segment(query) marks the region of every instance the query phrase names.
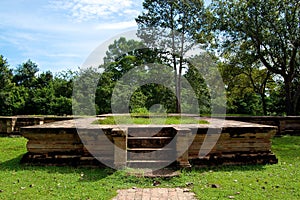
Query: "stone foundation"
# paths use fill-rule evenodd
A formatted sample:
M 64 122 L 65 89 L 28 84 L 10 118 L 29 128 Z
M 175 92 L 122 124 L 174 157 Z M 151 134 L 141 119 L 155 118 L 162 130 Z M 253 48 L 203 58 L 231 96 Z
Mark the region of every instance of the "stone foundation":
M 284 116 L 286 117 L 280 116 L 246 116 L 242 117 L 228 116 L 225 118 L 228 120 L 232 120 L 245 122 L 261 124 L 274 126 L 278 127 L 276 135 L 280 136 L 281 135 L 287 135 L 285 134 L 294 135 L 300 135 L 300 116 Z
M 21 128 L 21 134 L 28 139 L 27 147 L 28 153 L 23 157 L 22 162 L 32 164 L 51 165 L 94 166 L 105 166 L 94 157 L 98 156 L 107 163 L 115 168 L 122 168 L 126 167 L 137 168 L 153 168 L 161 166 L 165 164 L 172 165 L 176 164 L 180 167 L 223 165 L 258 164 L 272 164 L 277 163 L 277 159 L 271 151 L 271 139 L 277 131 L 276 127 L 264 125 L 226 120 L 224 124 L 220 123 L 219 127 L 214 125 L 212 128 L 212 119 L 204 119 L 211 122 L 211 124 L 183 125 L 123 125 L 120 127 L 117 125 L 98 125 L 90 124 L 96 119 L 78 119 L 77 121 L 73 120 L 57 122 Z M 80 129 L 80 136 L 77 134 Z
M 23 127 L 31 126 L 36 125 L 40 125 L 45 123 L 49 123 L 59 121 L 68 120 L 73 119 L 73 117 L 47 116 L 40 117 L 22 116 L 13 116 L 11 117 L 0 117 L 0 136 L 16 136 L 20 135 L 20 128 Z

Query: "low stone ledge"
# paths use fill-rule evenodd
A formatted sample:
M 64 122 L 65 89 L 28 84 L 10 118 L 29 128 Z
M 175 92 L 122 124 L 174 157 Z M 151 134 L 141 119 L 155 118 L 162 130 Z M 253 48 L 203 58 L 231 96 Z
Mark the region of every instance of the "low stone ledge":
M 103 125 L 91 124 L 96 118 L 86 118 L 82 119 L 70 120 L 21 128 L 21 134 L 29 140 L 27 146 L 28 153 L 22 159 L 22 163 L 30 163 L 52 165 L 70 165 L 79 166 L 81 165 L 102 166 L 97 159 L 93 157 L 89 151 L 98 152 L 101 159 L 106 158 L 108 163 L 113 163 L 122 167 L 126 166 L 126 162 L 127 158 L 122 151 L 115 151 L 119 148 L 110 148 L 106 141 L 114 143 L 125 151 L 127 147 L 126 143 L 128 134 L 133 134 L 129 131 L 145 131 L 141 133 L 136 134 L 142 136 L 150 130 L 162 130 L 158 134 L 168 133 L 176 137 L 176 132 L 182 130 L 180 137 L 184 137 L 185 144 L 191 143 L 184 155 L 179 155 L 178 163 L 186 166 L 193 165 L 191 166 L 224 165 L 257 164 L 264 164 L 268 163 L 273 164 L 277 162 L 276 156 L 271 153 L 271 138 L 275 135 L 277 128 L 272 126 L 226 120 L 225 123 L 209 124 L 202 124 L 166 125 L 128 125 L 120 127 L 117 125 Z M 199 157 L 199 152 L 206 137 L 210 138 L 213 146 L 206 157 Z M 183 146 L 177 142 L 176 148 L 182 148 Z M 101 137 L 107 137 L 109 140 L 102 140 Z M 209 129 L 213 131 L 210 134 L 206 134 Z M 121 134 L 115 134 L 117 129 Z M 84 136 L 78 134 L 79 130 Z M 190 134 L 190 136 L 185 138 L 186 134 Z

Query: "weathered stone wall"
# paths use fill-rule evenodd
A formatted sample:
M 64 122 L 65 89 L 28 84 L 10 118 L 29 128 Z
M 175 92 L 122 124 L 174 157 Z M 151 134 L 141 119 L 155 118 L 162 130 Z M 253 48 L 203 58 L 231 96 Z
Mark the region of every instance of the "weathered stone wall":
M 3 135 L 7 135 L 13 133 L 14 131 L 16 121 L 16 117 L 1 117 L 0 120 L 0 135 L 3 134 Z
M 59 121 L 70 120 L 75 118 L 72 116 L 45 116 L 43 117 L 44 119 L 44 123 L 50 123 Z
M 100 150 L 103 154 L 103 150 L 108 153 L 107 157 L 113 161 L 113 155 L 114 150 L 107 143 L 103 142 L 102 138 L 97 134 L 98 130 L 96 129 L 89 129 L 85 130 L 81 129 L 81 138 L 78 134 L 77 129 L 73 120 L 68 120 L 66 121 L 62 121 L 35 126 L 23 127 L 21 131 L 22 136 L 28 139 L 26 147 L 28 152 L 24 155 L 21 161 L 23 163 L 42 165 L 57 165 L 62 166 L 66 165 L 71 166 L 98 166 L 103 167 L 105 166 L 94 157 L 89 151 L 95 151 Z M 90 145 L 83 145 L 87 143 Z
M 287 117 L 279 116 L 247 116 L 241 117 L 231 116 L 227 116 L 226 119 L 253 123 L 263 124 L 267 125 L 276 126 L 278 127 L 277 135 L 283 135 L 287 134 L 294 135 L 300 135 L 300 116 L 285 116 Z
M 223 127 L 221 135 L 211 133 L 208 137 L 205 130 L 200 129 L 196 130 L 194 128 L 193 133 L 196 134 L 194 139 L 188 151 L 189 155 L 189 159 L 192 165 L 200 166 L 223 165 L 230 165 L 253 164 L 272 164 L 277 163 L 277 159 L 271 151 L 271 138 L 276 134 L 276 129 L 272 127 L 258 127 L 254 123 L 252 127 L 241 124 L 240 126 L 234 127 Z M 213 145 L 213 147 L 208 154 L 202 157 L 198 154 L 202 148 L 205 151 L 206 146 L 211 147 L 209 146 Z M 206 137 L 208 142 L 204 143 Z
M 20 128 L 23 127 L 31 126 L 36 125 L 40 125 L 46 123 L 51 123 L 51 122 L 67 120 L 73 119 L 73 117 L 55 117 L 57 116 L 51 117 L 46 116 L 44 117 L 40 117 L 22 116 L 15 116 L 11 117 L 0 117 L 0 136 L 20 135 Z
M 277 116 L 245 116 L 241 117 L 237 116 L 227 116 L 225 119 L 245 122 L 261 124 L 274 126 L 278 127 L 277 135 L 291 134 L 292 135 L 300 135 L 300 116 L 289 116 L 285 117 Z M 20 127 L 23 127 L 53 122 L 73 119 L 75 117 L 69 116 L 46 116 L 40 117 L 15 116 L 11 117 L 0 117 L 0 134 L 5 136 L 13 134 L 19 135 Z
M 37 125 L 43 124 L 44 122 L 44 118 L 42 117 L 16 117 L 15 119 L 15 123 L 13 129 L 13 133 L 20 133 L 20 128 L 23 127 Z
M 210 128 L 211 132 L 208 136 L 207 131 L 210 124 L 192 125 L 157 125 L 153 126 L 145 125 L 130 125 L 121 128 L 116 125 L 95 125 L 91 124 L 92 120 L 88 122 L 83 120 L 82 126 L 75 124 L 74 120 L 70 120 L 22 128 L 21 132 L 24 137 L 28 139 L 27 147 L 28 153 L 23 157 L 22 162 L 35 164 L 58 165 L 71 165 L 76 166 L 80 165 L 103 166 L 95 157 L 99 152 L 99 157 L 104 158 L 112 165 L 118 168 L 125 167 L 143 166 L 147 167 L 150 162 L 152 166 L 159 165 L 163 162 L 175 161 L 181 167 L 199 166 L 222 165 L 256 164 L 277 163 L 277 159 L 271 151 L 271 139 L 275 134 L 278 128 L 271 126 L 233 121 L 228 121 L 223 125 L 222 132 L 218 134 L 219 127 L 214 128 Z M 210 148 L 207 155 L 201 157 L 199 154 L 200 148 Z M 165 148 L 174 138 L 176 145 L 169 148 Z M 152 157 L 144 157 L 149 154 L 142 153 L 154 152 Z M 99 129 L 102 129 L 105 134 L 99 134 Z M 165 160 L 161 154 L 169 155 Z M 109 142 L 106 138 L 106 140 L 102 137 L 109 137 Z M 162 130 L 153 134 L 155 130 Z M 204 143 L 206 137 L 210 138 Z M 80 130 L 80 138 L 77 131 Z M 88 152 L 93 152 L 93 156 Z M 108 144 L 110 142 L 116 145 Z M 141 154 L 132 154 L 139 152 Z

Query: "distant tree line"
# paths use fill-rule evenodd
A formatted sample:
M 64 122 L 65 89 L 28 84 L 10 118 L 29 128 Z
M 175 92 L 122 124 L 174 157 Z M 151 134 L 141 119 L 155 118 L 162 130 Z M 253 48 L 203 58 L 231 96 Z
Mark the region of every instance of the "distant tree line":
M 40 72 L 37 64 L 29 60 L 13 69 L 9 65 L 4 57 L 0 54 L 0 115 L 6 116 L 15 115 L 72 115 L 72 92 L 73 82 L 77 72 L 69 71 L 64 71 L 54 75 L 51 71 Z
M 194 90 L 199 106 L 199 114 L 211 114 L 211 95 L 214 91 L 210 88 L 194 66 L 184 58 L 185 53 L 196 46 L 202 46 L 203 52 L 198 58 L 210 56 L 213 60 L 222 76 L 226 91 L 227 103 L 226 109 L 228 114 L 262 115 L 300 115 L 300 4 L 298 0 L 215 0 L 206 8 L 202 0 L 181 0 L 173 1 L 144 0 L 143 6 L 144 10 L 136 19 L 138 26 L 138 36 L 142 41 L 128 40 L 122 37 L 109 46 L 104 59 L 104 64 L 99 66 L 101 73 L 97 70 L 90 68 L 84 70 L 60 72 L 54 75 L 50 71 L 44 72 L 39 72 L 38 66 L 30 60 L 12 69 L 2 55 L 0 62 L 0 115 L 35 114 L 72 114 L 72 106 L 78 110 L 87 111 L 95 109 L 97 114 L 112 112 L 112 105 L 123 106 L 122 100 L 130 98 L 129 111 L 134 112 L 145 112 L 153 109 L 153 105 L 159 104 L 163 106 L 155 109 L 163 109 L 167 112 L 180 112 L 184 110 L 193 110 L 192 104 L 183 103 L 180 97 L 189 95 L 183 86 L 182 80 L 187 80 Z M 156 65 L 162 64 L 173 70 L 174 78 L 174 91 L 158 84 L 147 84 L 137 88 L 131 96 L 125 92 L 130 86 L 124 86 L 122 92 L 114 91 L 117 82 L 122 81 L 122 77 L 136 66 L 145 65 L 147 62 Z M 72 102 L 72 95 L 73 83 L 79 78 L 83 87 L 92 83 L 94 77 L 98 77 L 95 94 L 90 95 L 87 90 L 81 94 L 76 94 L 79 98 Z M 95 107 L 88 106 L 84 107 L 82 101 L 91 101 Z M 216 99 L 213 106 L 221 105 L 223 100 Z M 111 100 L 114 92 L 119 95 L 115 102 Z M 149 73 L 149 66 L 146 66 L 140 73 Z M 164 74 L 166 69 L 162 68 L 159 73 Z M 132 76 L 133 82 L 139 80 Z
M 125 74 L 136 66 L 148 63 L 161 63 L 164 61 L 159 53 L 149 49 L 139 49 L 135 51 L 127 52 L 128 48 L 141 46 L 140 42 L 121 37 L 109 46 L 104 64 L 100 66 L 104 71 L 100 73 L 97 69 L 89 68 L 77 71 L 64 71 L 54 74 L 50 71 L 40 72 L 37 64 L 29 60 L 13 69 L 9 65 L 4 57 L 0 54 L 0 115 L 4 116 L 15 115 L 72 115 L 72 107 L 73 83 L 79 78 L 84 90 L 88 89 L 90 83 L 88 77 L 95 77 L 98 81 L 96 92 L 93 103 L 97 114 L 112 113 L 111 104 L 116 103 L 122 106 L 122 102 L 129 94 L 125 92 L 131 88 L 123 89 L 118 95 L 117 102 L 112 102 L 112 95 L 117 83 Z M 227 113 L 232 114 L 259 115 L 281 115 L 285 114 L 285 106 L 284 85 L 282 80 L 276 78 L 276 76 L 269 74 L 267 70 L 256 68 L 242 68 L 219 61 L 215 57 L 218 68 L 222 75 L 226 89 L 227 97 Z M 144 113 L 154 109 L 154 111 L 172 113 L 176 112 L 176 96 L 174 92 L 162 85 L 154 84 L 148 84 L 142 86 L 135 91 L 130 98 L 129 108 L 130 112 Z M 191 85 L 198 101 L 200 114 L 210 114 L 210 95 L 205 81 L 195 68 L 191 67 L 182 75 Z M 183 110 L 194 109 L 190 104 L 182 103 Z M 73 106 L 84 109 L 79 102 L 74 102 Z M 113 52 L 123 52 L 122 56 L 116 57 Z M 189 95 L 185 89 L 183 87 L 182 95 Z M 148 72 L 139 70 L 140 76 Z M 160 103 L 160 107 L 153 108 L 152 106 Z M 159 73 L 165 73 L 163 67 Z M 262 95 L 264 95 L 264 102 L 262 102 Z M 87 96 L 85 93 L 80 95 Z

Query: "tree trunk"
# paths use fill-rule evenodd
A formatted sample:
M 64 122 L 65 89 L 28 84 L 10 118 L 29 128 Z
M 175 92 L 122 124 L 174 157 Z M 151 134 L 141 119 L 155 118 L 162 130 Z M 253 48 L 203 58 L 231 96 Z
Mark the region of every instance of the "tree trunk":
M 286 114 L 288 116 L 294 115 L 295 114 L 294 109 L 292 98 L 292 83 L 289 78 L 285 78 L 284 82 L 285 86 L 284 85 L 285 89 L 285 92 L 286 96 L 285 100 Z
M 178 97 L 178 103 L 177 112 L 180 113 L 181 113 L 181 90 L 182 80 L 181 82 L 182 77 L 183 59 L 181 55 L 179 63 L 179 67 L 178 82 L 178 94 L 177 99 Z
M 176 102 L 176 108 L 175 113 L 180 113 L 180 100 L 179 95 L 180 91 L 179 93 L 178 77 L 177 68 L 176 61 L 176 57 L 177 56 L 173 55 L 173 61 L 174 77 L 175 88 Z
M 175 112 L 178 113 L 180 113 L 180 103 L 179 92 L 180 94 L 178 87 L 178 77 L 176 61 L 176 57 L 175 42 L 175 35 L 174 30 L 175 32 L 174 19 L 174 15 L 173 10 L 174 12 L 173 4 L 171 4 L 170 13 L 171 30 L 172 40 L 172 56 L 173 60 L 174 78 L 175 86 L 176 104 L 176 108 Z
M 293 99 L 294 111 L 296 115 L 300 112 L 298 111 L 299 105 L 298 104 L 300 97 L 300 84 L 296 90 L 295 95 L 294 93 Z
M 266 116 L 267 114 L 266 102 L 265 98 L 265 94 L 263 92 L 261 95 L 262 107 L 263 111 L 263 115 Z
M 177 81 L 177 89 L 176 94 L 177 98 L 176 105 L 176 113 L 181 113 L 181 84 L 180 86 L 181 82 L 181 77 L 179 74 Z
M 265 100 L 266 95 L 265 95 L 267 83 L 269 78 L 270 78 L 270 73 L 271 75 L 270 71 L 267 71 L 267 74 L 262 85 L 261 86 L 260 92 L 261 96 L 262 104 L 263 111 L 263 115 L 265 115 L 266 117 L 267 113 L 266 98 Z

